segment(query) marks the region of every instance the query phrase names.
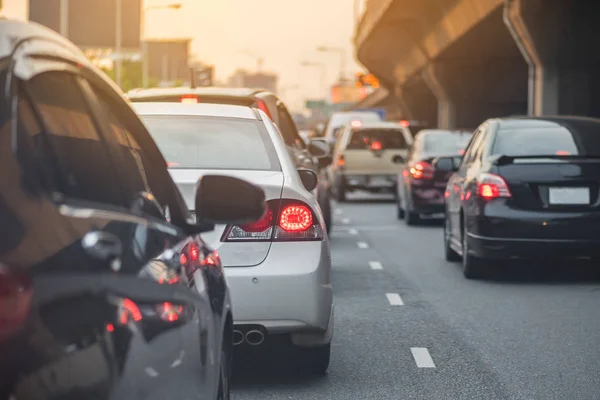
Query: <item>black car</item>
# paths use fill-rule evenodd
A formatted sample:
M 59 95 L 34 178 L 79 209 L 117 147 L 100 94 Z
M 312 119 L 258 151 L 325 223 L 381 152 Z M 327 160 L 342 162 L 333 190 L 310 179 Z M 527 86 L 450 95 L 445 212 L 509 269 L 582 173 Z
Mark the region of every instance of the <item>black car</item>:
M 600 120 L 575 117 L 523 117 L 488 120 L 477 129 L 459 166 L 455 168 L 453 158 L 439 158 L 434 163 L 439 170 L 458 170 L 450 179 L 446 188 L 445 227 L 444 244 L 447 259 L 459 261 L 462 255 L 464 274 L 467 278 L 479 278 L 490 261 L 519 259 L 540 260 L 555 260 L 581 258 L 594 260 L 600 258 Z
M 451 173 L 447 171 L 436 170 L 433 165 L 433 160 L 437 157 L 444 156 L 457 157 L 461 156 L 472 135 L 472 132 L 431 129 L 426 129 L 416 134 L 414 142 L 409 151 L 406 159 L 402 167 L 402 173 L 398 176 L 397 193 L 397 219 L 404 219 L 408 225 L 413 225 L 419 222 L 421 215 L 431 215 L 444 213 L 444 190 Z
M 165 88 L 135 89 L 127 93 L 128 99 L 133 102 L 168 102 L 228 104 L 246 106 L 257 108 L 265 112 L 277 126 L 285 143 L 288 147 L 290 155 L 298 167 L 310 168 L 316 172 L 331 164 L 331 148 L 324 138 L 315 138 L 306 143 L 299 133 L 292 117 L 284 103 L 274 94 L 266 90 L 249 88 L 191 87 L 178 87 L 176 88 Z M 319 184 L 315 190 L 315 194 L 323 213 L 328 234 L 330 233 L 332 224 L 331 199 L 326 179 L 320 179 Z
M 196 197 L 197 222 L 191 219 L 183 199 L 168 173 L 166 162 L 140 120 L 107 77 L 94 68 L 79 49 L 55 33 L 38 25 L 0 19 L 0 399 L 169 399 L 173 398 L 228 399 L 232 348 L 232 311 L 229 293 L 218 254 L 205 246 L 198 235 L 212 228 L 213 224 L 256 220 L 265 212 L 264 192 L 249 183 L 229 177 L 205 176 L 198 183 Z

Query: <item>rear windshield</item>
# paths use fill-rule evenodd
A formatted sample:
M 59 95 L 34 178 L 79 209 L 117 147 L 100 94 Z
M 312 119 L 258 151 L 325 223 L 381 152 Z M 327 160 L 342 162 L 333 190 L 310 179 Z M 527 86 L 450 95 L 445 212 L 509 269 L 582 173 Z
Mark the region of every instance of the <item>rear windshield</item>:
M 235 169 L 258 170 L 280 170 L 275 150 L 266 130 L 262 124 L 257 120 L 188 116 L 163 116 L 153 115 L 141 117 L 168 163 L 170 168 L 191 169 Z
M 358 131 L 354 131 L 347 147 L 348 150 L 368 150 L 374 142 L 379 142 L 382 149 L 405 149 L 408 147 L 402 130 L 392 129 L 363 129 Z
M 459 153 L 467 147 L 473 133 L 467 132 L 462 133 L 454 132 L 437 132 L 435 133 L 427 133 L 424 139 L 424 150 L 426 153 L 445 154 L 452 154 Z
M 500 129 L 497 134 L 492 149 L 492 155 L 519 156 L 544 156 L 565 155 L 600 156 L 600 135 L 596 131 L 588 132 L 579 131 L 574 133 L 564 127 L 556 126 L 515 129 Z

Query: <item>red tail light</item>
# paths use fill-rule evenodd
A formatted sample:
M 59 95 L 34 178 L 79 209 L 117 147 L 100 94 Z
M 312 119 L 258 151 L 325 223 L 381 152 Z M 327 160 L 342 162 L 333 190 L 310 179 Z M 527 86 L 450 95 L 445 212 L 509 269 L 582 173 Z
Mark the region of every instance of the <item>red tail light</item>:
M 323 239 L 323 231 L 316 215 L 308 205 L 300 201 L 288 199 L 282 200 L 272 200 L 267 203 L 267 212 L 260 220 L 250 224 L 238 225 L 231 226 L 226 229 L 221 240 L 226 242 L 263 241 L 318 241 Z
M 183 103 L 193 103 L 191 104 L 199 103 L 199 99 L 198 96 L 194 95 L 185 95 L 181 97 L 180 102 Z
M 378 150 L 382 150 L 382 146 L 381 142 L 377 141 L 375 141 L 371 143 L 371 150 L 378 151 Z
M 265 101 L 264 101 L 260 99 L 256 99 L 256 104 L 257 108 L 261 110 L 266 113 L 269 118 L 272 119 L 272 117 L 266 104 Z
M 415 163 L 410 166 L 409 172 L 413 179 L 418 180 L 429 180 L 433 179 L 434 171 L 433 166 L 429 163 L 424 161 L 420 161 Z
M 501 176 L 489 173 L 482 173 L 477 179 L 477 192 L 479 196 L 487 200 L 498 198 L 509 198 L 512 196 L 507 184 L 505 180 Z
M 343 167 L 345 164 L 345 159 L 343 155 L 340 155 L 337 161 L 338 166 Z
M 21 329 L 27 318 L 31 303 L 32 289 L 30 280 L 18 270 L 12 270 L 4 264 L 0 263 L 0 339 L 15 334 Z

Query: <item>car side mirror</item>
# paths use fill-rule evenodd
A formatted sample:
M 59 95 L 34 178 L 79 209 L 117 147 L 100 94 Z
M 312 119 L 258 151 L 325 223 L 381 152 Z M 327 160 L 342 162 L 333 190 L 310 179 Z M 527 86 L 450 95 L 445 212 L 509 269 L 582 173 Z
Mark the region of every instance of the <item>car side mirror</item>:
M 222 224 L 238 224 L 252 222 L 260 219 L 266 212 L 265 194 L 262 189 L 246 181 L 234 177 L 215 175 L 205 175 L 198 180 L 195 199 L 195 210 L 197 223 Z
M 438 171 L 447 172 L 454 172 L 458 170 L 458 166 L 460 162 L 461 158 L 459 157 L 439 157 L 434 159 L 433 164 L 434 169 Z
M 396 155 L 392 157 L 392 162 L 396 164 L 401 164 L 405 162 L 405 160 L 403 156 L 401 155 Z
M 330 155 L 331 151 L 331 147 L 329 143 L 325 139 L 321 138 L 313 138 L 308 141 L 308 147 L 310 154 L 317 158 L 321 158 Z
M 303 184 L 307 191 L 309 191 L 309 192 L 313 190 L 317 187 L 318 181 L 318 177 L 316 173 L 313 171 L 314 170 L 301 168 L 302 169 L 298 169 L 298 173 Z

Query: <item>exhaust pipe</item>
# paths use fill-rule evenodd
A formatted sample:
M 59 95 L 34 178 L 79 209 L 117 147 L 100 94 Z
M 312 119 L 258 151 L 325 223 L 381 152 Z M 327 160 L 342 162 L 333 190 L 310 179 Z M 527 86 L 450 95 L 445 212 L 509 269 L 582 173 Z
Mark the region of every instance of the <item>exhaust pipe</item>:
M 233 345 L 236 346 L 242 344 L 244 341 L 244 335 L 242 332 L 238 330 L 234 330 L 233 333 Z
M 245 337 L 246 341 L 249 345 L 256 346 L 262 344 L 265 338 L 263 333 L 261 331 L 257 330 L 249 330 L 251 331 L 247 332 Z

